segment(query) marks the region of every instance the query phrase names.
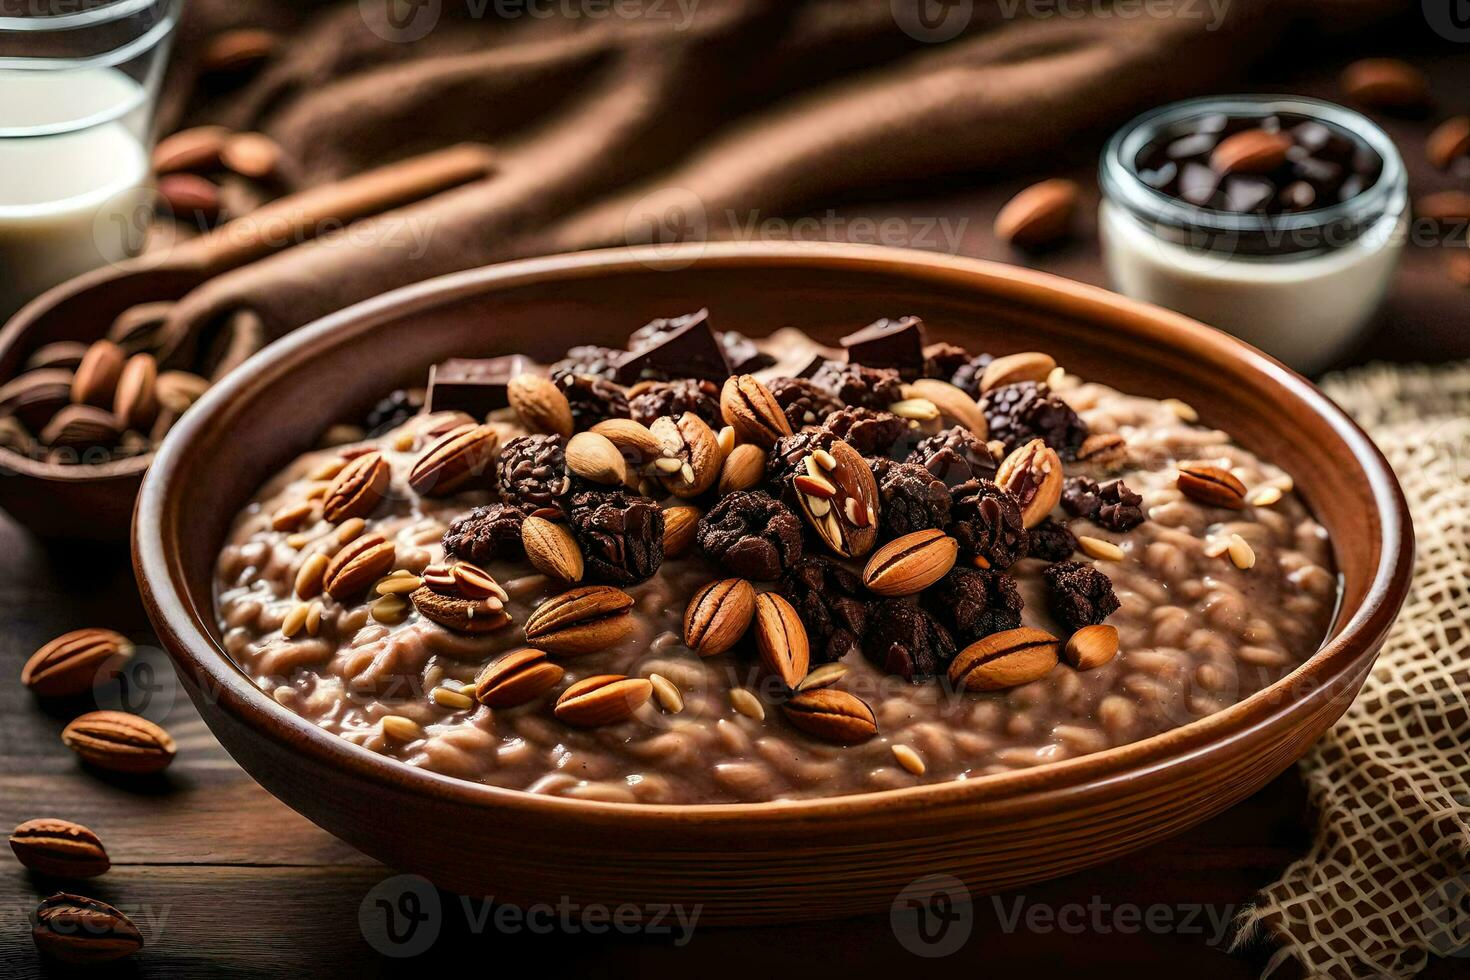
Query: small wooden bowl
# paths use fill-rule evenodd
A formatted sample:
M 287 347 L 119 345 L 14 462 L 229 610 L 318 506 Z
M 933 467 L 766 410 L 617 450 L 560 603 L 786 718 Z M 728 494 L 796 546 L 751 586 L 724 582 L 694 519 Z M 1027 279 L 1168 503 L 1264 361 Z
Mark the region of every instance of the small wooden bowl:
M 674 902 L 703 906 L 702 922 L 762 922 L 838 916 L 887 909 L 904 886 L 926 874 L 953 874 L 976 893 L 1021 885 L 1097 864 L 1179 832 L 1248 796 L 1300 757 L 1355 696 L 1406 594 L 1413 554 L 1405 501 L 1387 464 L 1362 431 L 1310 384 L 1267 356 L 1184 318 L 1087 286 L 1002 265 L 862 246 L 692 245 L 586 253 L 519 262 L 440 278 L 360 304 L 290 335 L 210 391 L 179 424 L 145 480 L 134 526 L 135 565 L 151 617 L 195 703 L 220 741 L 269 791 L 326 829 L 380 860 L 456 891 L 513 901 Z M 521 352 L 551 360 L 571 343 L 619 345 L 643 321 L 709 305 L 717 325 L 759 335 L 789 324 L 828 341 L 881 315 L 919 314 L 938 338 L 996 352 L 1045 349 L 1078 374 L 1152 396 L 1185 398 L 1211 423 L 1288 471 L 1331 536 L 1343 586 L 1341 609 L 1322 650 L 1289 677 L 1239 704 L 1159 736 L 1084 757 L 1003 775 L 824 800 L 678 807 L 611 804 L 533 795 L 466 782 L 399 764 L 330 735 L 276 703 L 233 665 L 222 648 L 212 595 L 213 564 L 233 517 L 264 480 L 313 443 L 327 425 L 354 416 L 394 386 L 422 380 L 428 365 L 446 357 Z

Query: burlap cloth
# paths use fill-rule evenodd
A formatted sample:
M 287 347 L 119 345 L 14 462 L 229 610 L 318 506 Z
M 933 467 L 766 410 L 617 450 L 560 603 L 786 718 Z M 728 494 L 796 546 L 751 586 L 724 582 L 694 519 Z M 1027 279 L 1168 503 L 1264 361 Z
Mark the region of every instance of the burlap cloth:
M 1362 424 L 1392 464 L 1406 493 L 1417 537 L 1417 557 L 1411 595 L 1360 695 L 1300 764 L 1318 820 L 1312 849 L 1265 891 L 1245 918 L 1243 940 L 1264 927 L 1281 943 L 1267 974 L 1282 966 L 1305 967 L 1310 975 L 1341 977 L 1409 977 L 1425 967 L 1429 955 L 1460 957 L 1470 975 L 1470 577 L 1470 363 L 1443 368 L 1372 367 L 1327 378 L 1323 388 Z
M 918 0 L 700 0 L 690 6 L 662 0 L 660 17 L 495 17 L 496 6 L 423 0 L 393 27 L 380 2 L 307 3 L 270 0 L 190 0 L 161 128 L 208 122 L 268 132 L 286 149 L 292 185 L 308 186 L 443 145 L 472 140 L 492 145 L 501 163 L 494 176 L 362 225 L 349 238 L 312 242 L 213 280 L 186 299 L 187 322 L 204 325 L 239 307 L 254 310 L 272 336 L 372 294 L 442 273 L 532 254 L 682 237 L 731 237 L 730 215 L 776 217 L 872 188 L 920 190 L 928 177 L 1009 169 L 1046 174 L 1049 160 L 1079 136 L 1096 137 L 1138 109 L 1232 82 L 1288 28 L 1305 25 L 1320 33 L 1356 26 L 1403 6 L 1401 0 L 1181 0 L 1193 14 L 1114 16 L 1122 3 L 1067 4 L 1089 17 L 1025 16 L 1057 4 L 960 2 L 964 23 L 916 19 Z M 1470 735 L 1467 570 L 1470 491 L 1460 466 L 1470 448 L 1470 368 L 1435 372 L 1368 371 L 1331 379 L 1328 390 L 1363 422 L 1396 466 L 1410 499 L 1421 549 L 1414 594 L 1360 700 L 1302 764 L 1321 823 L 1313 850 L 1262 895 L 1245 926 L 1267 927 L 1280 947 L 1271 970 L 1291 961 L 1314 976 L 1411 976 L 1431 952 L 1450 953 L 1469 943 Z M 274 26 L 290 39 L 259 77 L 226 93 L 195 85 L 196 56 L 210 35 L 231 26 Z M 435 12 L 432 28 L 417 36 L 423 9 Z M 423 251 L 402 246 L 406 222 Z

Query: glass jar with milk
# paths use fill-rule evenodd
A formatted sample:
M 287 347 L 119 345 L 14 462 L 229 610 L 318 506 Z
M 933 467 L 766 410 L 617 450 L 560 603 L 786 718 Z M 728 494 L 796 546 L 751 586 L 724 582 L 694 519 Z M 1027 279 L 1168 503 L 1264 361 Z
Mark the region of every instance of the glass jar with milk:
M 0 26 L 0 321 L 51 286 L 89 270 L 139 253 L 151 215 L 149 163 L 153 109 L 182 0 L 28 0 L 18 5 L 0 4 Z

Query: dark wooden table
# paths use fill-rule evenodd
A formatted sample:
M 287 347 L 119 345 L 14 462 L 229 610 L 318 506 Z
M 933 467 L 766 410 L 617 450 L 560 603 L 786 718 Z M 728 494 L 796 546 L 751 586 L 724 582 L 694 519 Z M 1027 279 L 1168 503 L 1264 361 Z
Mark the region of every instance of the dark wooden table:
M 1234 955 L 1222 949 L 1223 925 L 1307 847 L 1310 826 L 1301 781 L 1289 772 L 1241 806 L 1166 843 L 1084 873 L 1012 893 L 979 897 L 947 936 L 967 937 L 950 956 L 918 958 L 887 916 L 772 929 L 619 932 L 585 919 L 575 928 L 498 930 L 480 902 L 438 895 L 439 912 L 400 948 L 384 942 L 378 898 L 404 892 L 393 873 L 330 837 L 267 795 L 229 759 L 175 687 L 137 600 L 125 552 L 73 546 L 47 548 L 0 518 L 0 596 L 9 617 L 0 641 L 0 823 L 7 827 L 40 815 L 64 816 L 90 826 L 106 840 L 115 868 L 84 890 L 131 913 L 148 940 L 146 952 L 117 969 L 124 976 L 197 977 L 224 970 L 242 976 L 397 974 L 441 963 L 494 972 L 532 961 L 559 972 L 596 971 L 610 976 L 760 974 L 775 968 L 798 975 L 867 975 L 919 969 L 939 974 L 1137 976 L 1141 969 L 1200 979 L 1258 975 L 1269 951 L 1262 943 Z M 148 783 L 109 779 L 80 768 L 57 736 L 76 707 L 37 703 L 16 681 L 24 659 L 41 643 L 64 630 L 93 625 L 116 627 L 141 643 L 138 662 L 157 669 L 134 678 L 142 712 L 163 722 L 180 742 L 179 759 L 163 778 Z M 1351 359 L 1441 360 L 1470 355 L 1470 331 L 1461 331 L 1470 294 L 1445 278 L 1441 250 L 1412 250 L 1378 327 Z M 958 253 L 1016 261 L 989 234 L 990 219 L 1001 202 L 1028 178 L 993 174 L 939 189 L 915 189 L 903 204 L 847 201 L 831 211 L 841 218 L 896 218 L 912 238 L 953 232 Z M 38 961 L 28 937 L 27 915 L 54 884 L 33 879 L 9 858 L 0 858 L 0 978 L 57 975 Z M 1432 46 L 1414 53 L 1453 103 L 1445 111 L 1470 109 L 1470 64 L 1462 50 Z M 1303 76 L 1291 70 L 1298 57 L 1283 57 L 1263 71 L 1261 88 L 1333 96 L 1332 76 L 1344 54 Z M 1074 244 L 1031 263 L 1085 281 L 1102 282 L 1094 239 L 1086 233 Z M 1421 146 L 1428 121 L 1390 121 L 1409 161 L 1416 192 L 1451 185 L 1423 163 Z M 1057 166 L 1089 186 L 1100 135 Z M 382 955 L 423 944 L 432 935 L 427 951 L 414 959 Z M 1453 977 L 1456 963 L 1437 963 L 1425 976 Z M 947 249 L 943 238 L 911 244 Z

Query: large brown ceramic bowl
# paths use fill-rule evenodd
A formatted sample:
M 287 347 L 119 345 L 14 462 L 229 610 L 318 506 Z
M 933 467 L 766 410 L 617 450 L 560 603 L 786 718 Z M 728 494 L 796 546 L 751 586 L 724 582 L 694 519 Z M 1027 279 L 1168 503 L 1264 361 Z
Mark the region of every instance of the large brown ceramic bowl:
M 172 433 L 146 478 L 134 521 L 135 562 L 150 614 L 199 710 L 223 745 L 269 791 L 326 829 L 391 866 L 425 875 L 447 889 L 516 901 L 679 902 L 704 906 L 703 921 L 749 922 L 837 916 L 887 908 L 906 883 L 932 872 L 956 876 L 977 892 L 1015 886 L 1097 864 L 1181 831 L 1245 798 L 1297 759 L 1354 698 L 1404 597 L 1413 551 L 1404 501 L 1388 465 L 1362 432 L 1309 383 L 1255 350 L 1182 317 L 1073 282 L 995 264 L 861 246 L 719 246 L 606 251 L 524 261 L 436 279 L 350 308 L 278 341 L 209 392 Z M 994 352 L 1046 349 L 1074 372 L 1143 394 L 1182 397 L 1252 450 L 1284 467 L 1331 536 L 1342 579 L 1342 606 L 1322 650 L 1288 678 L 1232 708 L 1156 737 L 1092 755 L 1010 774 L 823 800 L 683 807 L 600 803 L 528 794 L 463 781 L 399 764 L 318 729 L 259 691 L 222 650 L 211 585 L 215 559 L 233 517 L 259 486 L 335 421 L 356 417 L 384 392 L 423 379 L 427 365 L 447 357 L 522 352 L 547 361 L 578 342 L 620 345 L 632 327 L 707 304 L 717 325 L 758 335 L 795 325 L 828 342 L 879 315 L 920 314 L 935 336 Z

